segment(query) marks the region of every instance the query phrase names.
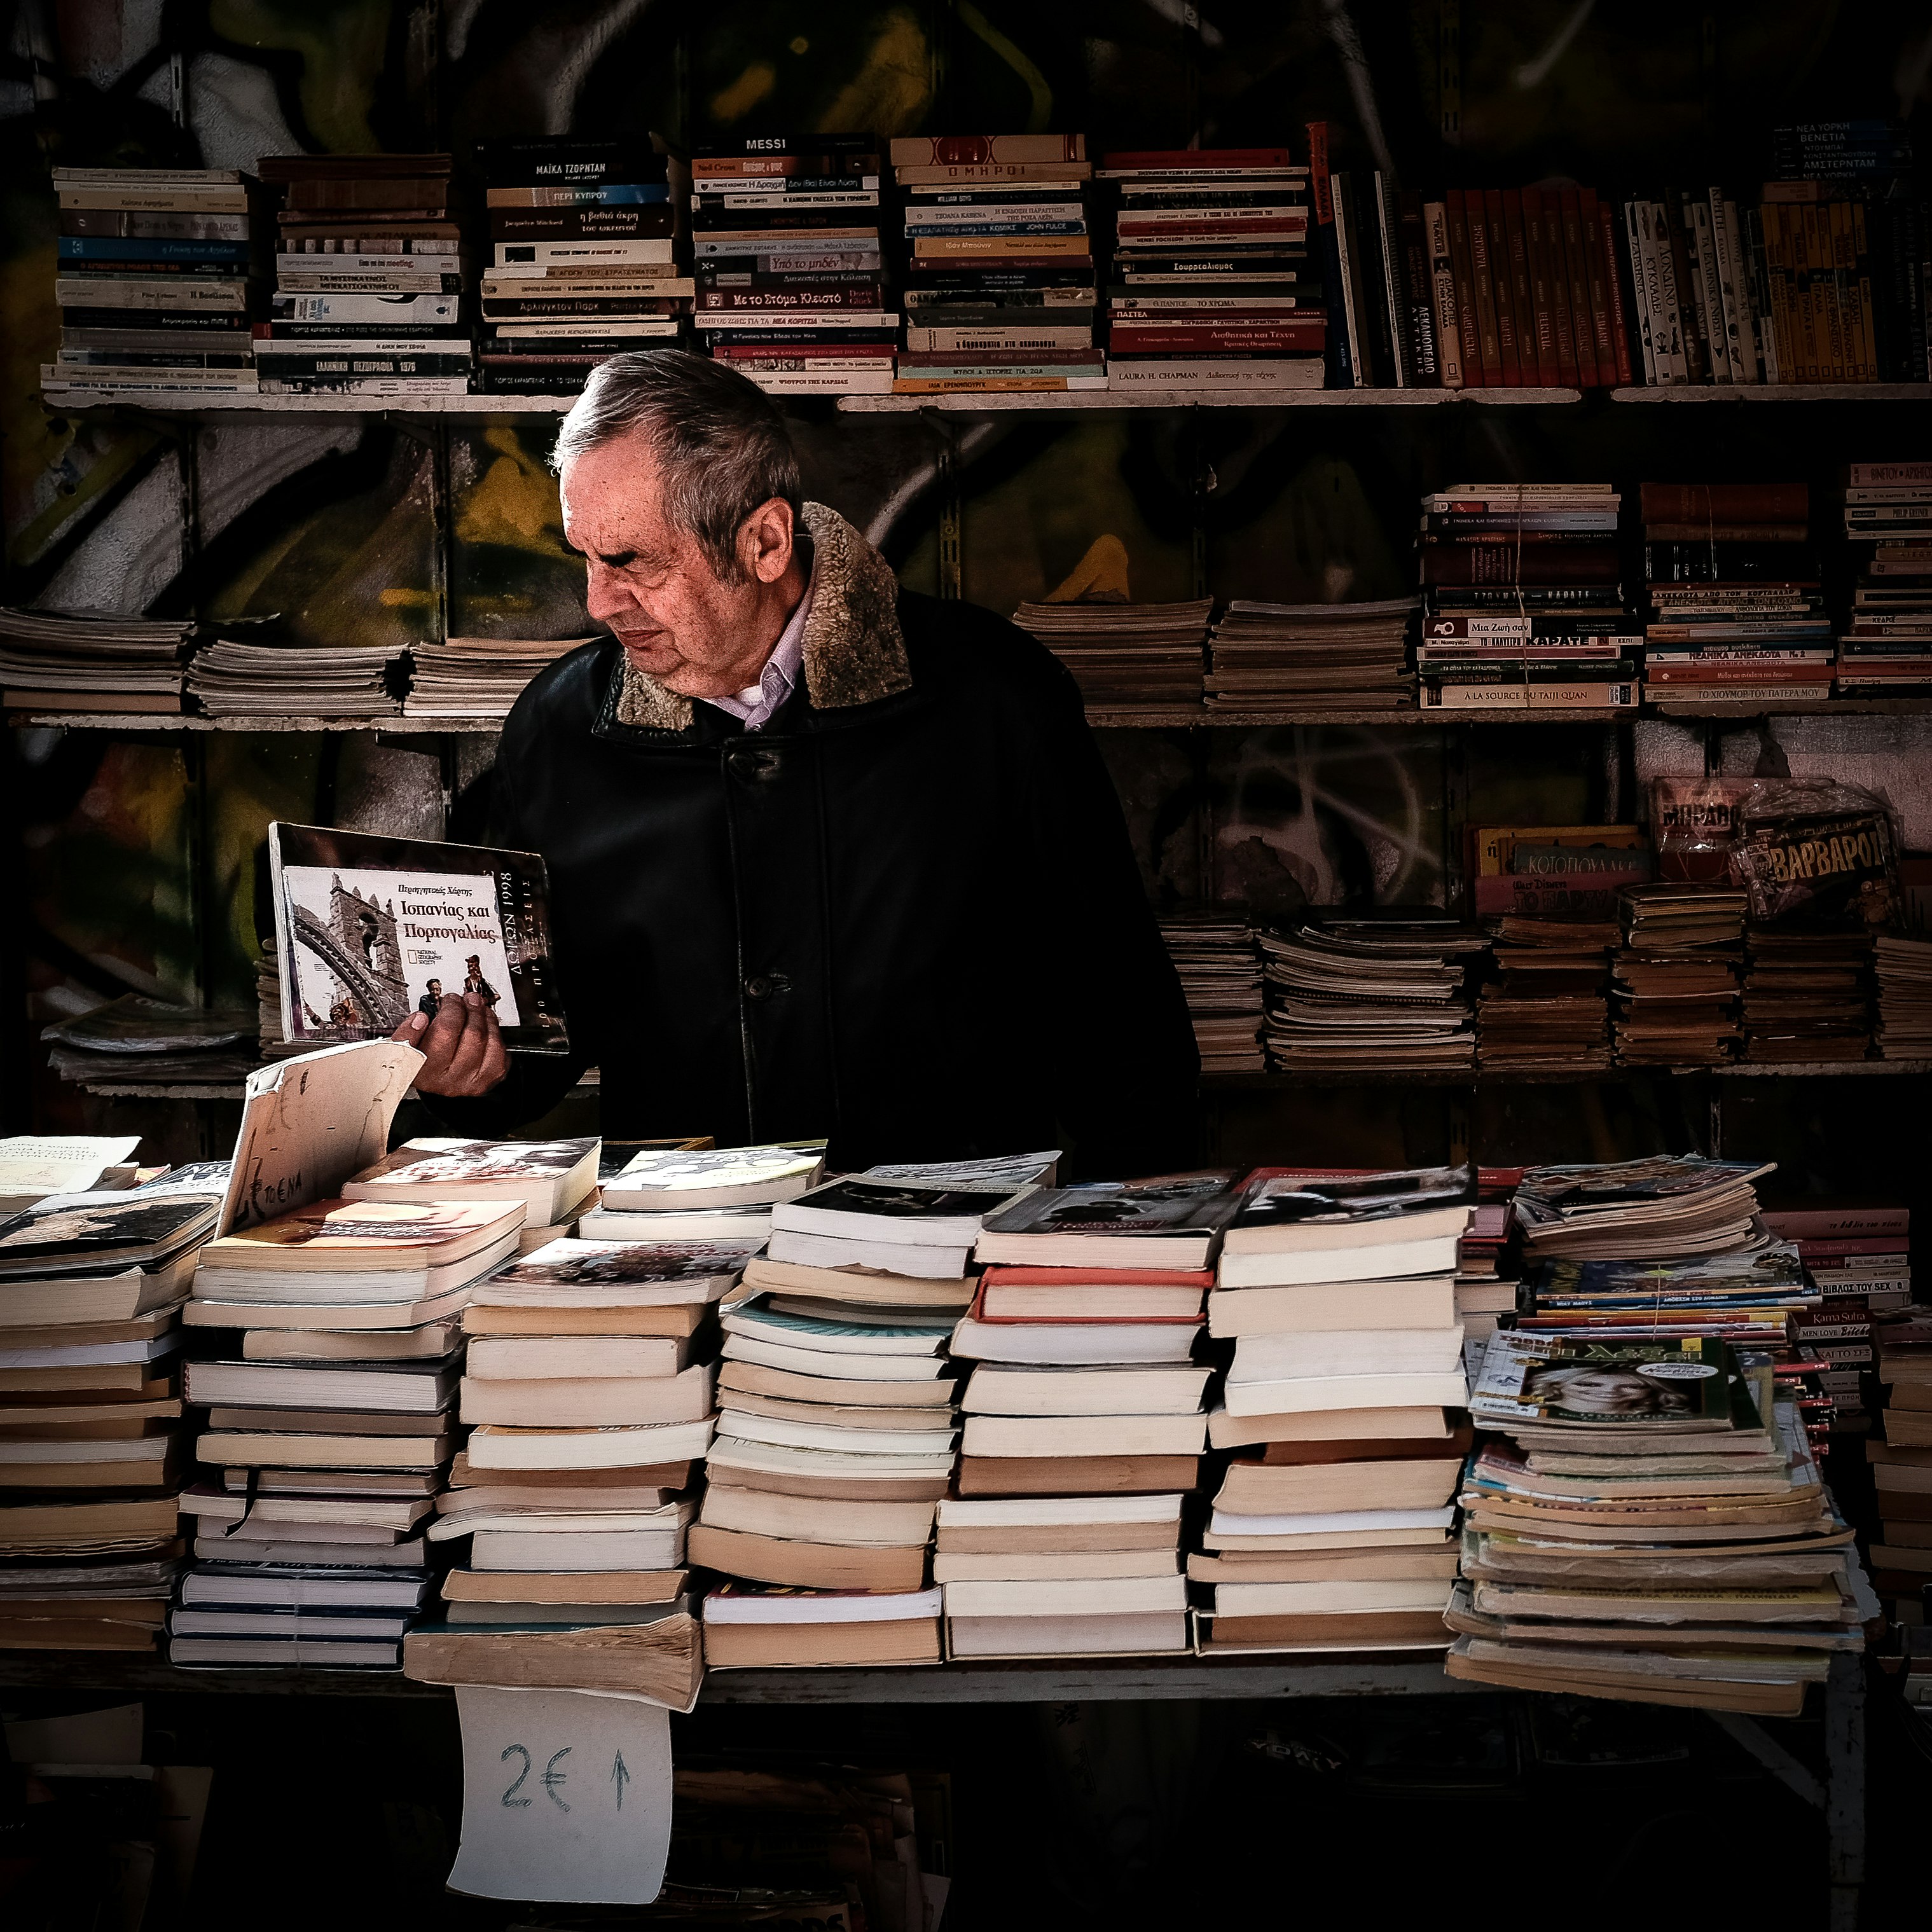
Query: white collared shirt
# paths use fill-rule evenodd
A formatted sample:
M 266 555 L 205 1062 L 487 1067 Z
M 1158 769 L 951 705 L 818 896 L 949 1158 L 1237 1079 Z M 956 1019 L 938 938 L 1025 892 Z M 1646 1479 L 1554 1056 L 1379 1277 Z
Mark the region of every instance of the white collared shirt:
M 746 731 L 756 731 L 766 725 L 792 694 L 802 672 L 803 632 L 813 600 L 816 560 L 806 588 L 772 649 L 758 682 L 730 695 L 716 697 L 705 700 L 741 721 Z

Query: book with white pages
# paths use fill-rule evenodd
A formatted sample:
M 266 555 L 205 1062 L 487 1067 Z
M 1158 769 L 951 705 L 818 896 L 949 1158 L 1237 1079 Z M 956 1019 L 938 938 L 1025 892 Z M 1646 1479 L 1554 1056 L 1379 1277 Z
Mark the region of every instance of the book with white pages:
M 1186 1598 L 1186 1580 L 1179 1574 L 1123 1579 L 962 1581 L 946 1586 L 946 1612 L 952 1618 L 1124 1616 L 1185 1610 Z
M 1076 1367 L 982 1361 L 975 1365 L 964 1393 L 962 1407 L 968 1414 L 1025 1416 L 1192 1414 L 1200 1409 L 1212 1368 L 1193 1363 L 1118 1364 Z
M 596 1532 L 552 1532 L 502 1529 L 477 1531 L 472 1537 L 470 1561 L 476 1568 L 549 1572 L 627 1570 L 673 1568 L 682 1562 L 686 1530 L 680 1527 Z
M 1198 1456 L 1206 1446 L 1206 1418 L 1198 1412 L 1191 1414 L 1012 1417 L 976 1414 L 966 1418 L 962 1449 L 968 1456 Z
M 367 1569 L 346 1575 L 339 1570 L 313 1565 L 260 1564 L 239 1574 L 199 1568 L 190 1570 L 182 1580 L 181 1600 L 184 1605 L 247 1605 L 326 1608 L 344 1605 L 412 1610 L 422 1602 L 429 1581 L 422 1570 Z
M 577 1221 L 577 1236 L 584 1240 L 642 1243 L 649 1245 L 689 1240 L 733 1246 L 764 1242 L 771 1232 L 771 1214 L 767 1207 L 728 1208 L 711 1210 L 624 1210 L 601 1204 L 580 1216 Z
M 963 1278 L 973 1248 L 970 1243 L 927 1246 L 876 1239 L 850 1238 L 784 1228 L 775 1225 L 766 1250 L 772 1260 L 826 1268 L 857 1266 L 889 1273 L 951 1281 Z
M 460 1413 L 465 1423 L 516 1426 L 622 1427 L 690 1424 L 710 1415 L 713 1404 L 713 1365 L 708 1362 L 691 1364 L 673 1376 L 487 1380 L 465 1375 L 460 1387 Z
M 720 1431 L 713 1436 L 706 1472 L 716 1478 L 731 1470 L 770 1475 L 797 1474 L 861 1482 L 900 1477 L 909 1480 L 935 1478 L 943 1484 L 952 1474 L 952 1450 L 908 1452 L 872 1451 L 848 1448 L 827 1450 L 796 1444 L 776 1444 Z
M 1276 1442 L 1320 1442 L 1401 1439 L 1426 1442 L 1448 1441 L 1454 1433 L 1441 1405 L 1385 1406 L 1249 1415 L 1232 1413 L 1224 1404 L 1209 1409 L 1209 1445 L 1215 1450 L 1229 1450 Z
M 614 1534 L 638 1530 L 673 1528 L 690 1522 L 696 1512 L 694 1504 L 680 1500 L 650 1510 L 590 1511 L 584 1510 L 506 1510 L 480 1508 L 440 1514 L 426 1527 L 425 1535 L 432 1542 L 448 1540 L 482 1531 L 508 1530 L 545 1534 Z
M 992 1323 L 968 1316 L 959 1321 L 952 1336 L 952 1352 L 958 1358 L 1002 1364 L 1098 1366 L 1114 1364 L 1186 1363 L 1202 1324 L 1198 1322 L 1165 1322 L 1156 1324 L 1100 1322 L 1063 1324 L 1032 1322 Z
M 1177 1549 L 1128 1550 L 957 1552 L 936 1552 L 932 1568 L 934 1582 L 941 1584 L 967 1581 L 1046 1581 L 1066 1580 L 1150 1578 L 1178 1574 L 1180 1559 Z
M 727 1334 L 722 1354 L 726 1361 L 739 1361 L 792 1372 L 796 1375 L 852 1382 L 904 1382 L 941 1378 L 952 1365 L 937 1354 L 885 1355 L 835 1352 L 820 1349 L 790 1346 L 754 1335 Z
M 987 1218 L 1005 1208 L 1053 1172 L 1058 1152 L 1021 1156 L 1000 1161 L 888 1166 L 832 1181 L 773 1208 L 773 1232 L 803 1233 L 917 1246 L 971 1246 Z
M 1330 1614 L 1400 1610 L 1441 1610 L 1448 1604 L 1451 1582 L 1440 1577 L 1379 1581 L 1313 1581 L 1304 1582 L 1224 1582 L 1216 1584 L 1215 1613 L 1225 1616 Z
M 0 1215 L 16 1213 L 52 1195 L 92 1192 L 100 1188 L 104 1178 L 126 1169 L 123 1186 L 132 1184 L 131 1163 L 140 1143 L 140 1136 L 49 1136 L 17 1135 L 0 1138 Z
M 215 1226 L 218 1208 L 205 1196 L 148 1200 L 135 1190 L 52 1198 L 0 1219 L 0 1294 L 11 1295 L 21 1286 L 74 1277 L 94 1280 L 131 1268 L 159 1270 L 172 1265 Z
M 1240 1172 L 1226 1169 L 1035 1190 L 988 1220 L 975 1249 L 983 1262 L 1183 1269 L 1204 1267 L 1222 1227 L 1239 1206 Z
M 1292 1414 L 1310 1410 L 1462 1406 L 1467 1402 L 1468 1384 L 1460 1366 L 1453 1370 L 1421 1372 L 1274 1378 L 1249 1382 L 1238 1381 L 1232 1372 L 1225 1385 L 1224 1405 L 1234 1416 Z
M 272 1529 L 286 1535 L 292 1529 L 305 1536 L 327 1526 L 374 1528 L 400 1533 L 412 1531 L 434 1508 L 428 1498 L 365 1496 L 317 1496 L 232 1494 L 195 1484 L 183 1491 L 178 1502 L 182 1512 L 217 1524 L 247 1524 L 259 1531 Z
M 1460 1237 L 1446 1234 L 1423 1239 L 1360 1245 L 1342 1250 L 1278 1252 L 1223 1252 L 1218 1264 L 1217 1288 L 1226 1288 L 1396 1278 L 1414 1275 L 1436 1275 L 1454 1270 Z
M 1189 1647 L 1187 1614 L 1184 1611 L 1070 1616 L 948 1617 L 945 1624 L 948 1656 L 953 1660 L 1058 1657 L 1154 1656 L 1184 1654 Z
M 941 1591 L 934 1588 L 916 1592 L 881 1592 L 729 1590 L 712 1592 L 704 1599 L 703 1618 L 706 1624 L 827 1624 L 912 1620 L 938 1616 L 941 1606 Z
M 828 1354 L 898 1358 L 938 1357 L 952 1334 L 953 1324 L 944 1313 L 908 1316 L 892 1322 L 830 1320 L 808 1315 L 788 1313 L 772 1306 L 768 1296 L 740 1304 L 724 1315 L 722 1324 L 727 1336 L 734 1340 L 762 1342 Z
M 1215 1510 L 1210 1518 L 1209 1534 L 1216 1537 L 1243 1536 L 1261 1538 L 1294 1537 L 1388 1532 L 1439 1536 L 1452 1528 L 1455 1514 L 1453 1506 L 1438 1508 L 1308 1513 L 1273 1515 L 1236 1515 Z
M 186 1303 L 181 1317 L 185 1327 L 241 1328 L 251 1331 L 280 1328 L 341 1333 L 345 1331 L 413 1329 L 458 1315 L 472 1298 L 472 1283 L 468 1282 L 421 1299 L 349 1303 L 327 1301 L 274 1302 L 194 1298 Z
M 244 1361 L 370 1361 L 432 1358 L 448 1354 L 463 1342 L 462 1336 L 454 1321 L 446 1319 L 410 1328 L 342 1331 L 275 1328 L 250 1328 L 243 1333 L 242 1352 Z
M 485 1424 L 472 1430 L 466 1451 L 472 1468 L 481 1470 L 634 1468 L 685 1462 L 703 1457 L 712 1438 L 712 1423 L 708 1414 L 702 1421 L 632 1426 L 601 1426 L 587 1428 L 523 1427 Z
M 184 1252 L 152 1268 L 132 1267 L 101 1273 L 58 1276 L 50 1279 L 17 1278 L 0 1280 L 0 1340 L 11 1330 L 44 1325 L 128 1321 L 178 1302 L 184 1295 L 194 1270 L 192 1252 Z
M 1448 1328 L 1457 1322 L 1462 1299 L 1453 1273 L 1403 1277 L 1237 1288 L 1219 1286 L 1207 1301 L 1208 1333 L 1216 1338 L 1310 1330 Z M 1514 1307 L 1514 1283 L 1506 1285 Z
M 1236 1340 L 1230 1385 L 1300 1376 L 1379 1376 L 1461 1370 L 1463 1331 L 1459 1324 L 1448 1328 L 1317 1330 L 1242 1335 Z
M 0 1348 L 0 1369 L 10 1370 L 143 1364 L 157 1361 L 178 1351 L 184 1339 L 178 1329 L 171 1328 L 162 1333 L 136 1340 L 76 1345 Z
M 184 1395 L 194 1404 L 232 1403 L 302 1408 L 344 1409 L 428 1414 L 446 1408 L 456 1391 L 459 1364 L 446 1357 L 421 1363 L 395 1362 L 372 1366 L 359 1364 L 284 1365 L 245 1361 L 195 1361 L 186 1365 Z
M 742 1285 L 747 1293 L 763 1292 L 804 1295 L 854 1305 L 964 1309 L 971 1300 L 977 1278 L 909 1276 L 846 1262 L 832 1267 L 778 1259 L 768 1254 L 755 1255 L 746 1265 Z
M 1223 1255 L 1334 1252 L 1460 1234 L 1468 1222 L 1472 1177 L 1467 1166 L 1360 1172 L 1272 1168 L 1258 1170 L 1247 1178 L 1240 1207 L 1223 1235 Z
M 720 1436 L 779 1445 L 834 1451 L 922 1456 L 949 1454 L 957 1439 L 956 1430 L 856 1430 L 832 1425 L 818 1426 L 794 1420 L 745 1412 L 721 1405 L 716 1422 Z

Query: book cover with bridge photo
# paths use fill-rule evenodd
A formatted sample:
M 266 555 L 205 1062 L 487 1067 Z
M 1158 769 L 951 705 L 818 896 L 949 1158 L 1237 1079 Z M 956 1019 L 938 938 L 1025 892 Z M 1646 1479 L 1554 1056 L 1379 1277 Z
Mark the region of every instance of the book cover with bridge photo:
M 546 866 L 538 855 L 275 822 L 268 829 L 270 864 L 280 964 L 281 1021 L 286 1040 L 328 1043 L 387 1037 L 414 1010 L 434 1012 L 440 997 L 478 991 L 491 1004 L 508 1049 L 560 1053 L 568 1046 L 551 958 Z

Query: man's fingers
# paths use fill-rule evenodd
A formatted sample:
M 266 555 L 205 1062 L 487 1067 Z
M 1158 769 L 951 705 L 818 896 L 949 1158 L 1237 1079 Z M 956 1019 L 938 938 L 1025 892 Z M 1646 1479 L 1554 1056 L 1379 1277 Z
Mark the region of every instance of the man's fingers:
M 464 994 L 460 1004 L 461 1030 L 452 1050 L 447 1075 L 452 1091 L 469 1094 L 482 1090 L 477 1082 L 484 1069 L 490 1041 L 489 1015 L 480 996 L 473 993 Z
M 494 1010 L 487 1011 L 487 1044 L 484 1060 L 478 1076 L 481 1089 L 486 1090 L 496 1085 L 508 1076 L 507 1055 Z
M 428 1016 L 418 1011 L 412 1013 L 395 1028 L 390 1036 L 393 1041 L 422 1047 L 422 1036 L 429 1025 Z

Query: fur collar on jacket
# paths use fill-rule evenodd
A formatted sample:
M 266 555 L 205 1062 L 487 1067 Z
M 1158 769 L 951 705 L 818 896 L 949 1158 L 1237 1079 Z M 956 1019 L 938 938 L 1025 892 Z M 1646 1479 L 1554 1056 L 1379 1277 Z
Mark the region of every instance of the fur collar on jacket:
M 812 598 L 802 637 L 802 667 L 808 703 L 814 710 L 843 710 L 874 702 L 910 688 L 912 681 L 897 610 L 898 584 L 890 566 L 848 522 L 828 506 L 808 502 L 803 507 L 803 522 L 814 550 Z M 693 722 L 693 703 L 620 659 L 616 718 L 626 727 L 668 732 L 687 731 Z

